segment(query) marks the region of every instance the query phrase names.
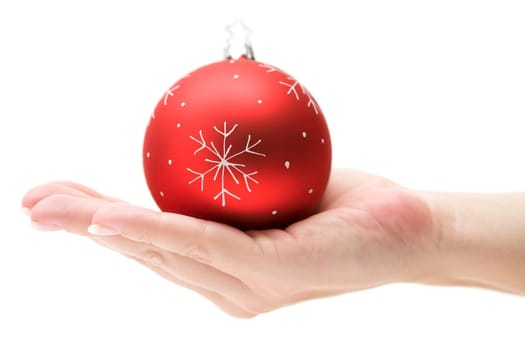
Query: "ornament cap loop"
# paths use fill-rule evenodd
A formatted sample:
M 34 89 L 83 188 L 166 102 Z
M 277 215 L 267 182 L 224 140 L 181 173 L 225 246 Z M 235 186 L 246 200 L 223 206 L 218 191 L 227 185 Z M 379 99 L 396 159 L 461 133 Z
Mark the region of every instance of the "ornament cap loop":
M 255 60 L 253 48 L 250 39 L 252 31 L 241 19 L 237 19 L 237 20 L 230 24 L 225 27 L 225 29 L 229 35 L 226 41 L 226 44 L 224 50 L 224 59 L 232 59 L 231 50 L 232 46 L 232 42 L 235 38 L 241 36 L 236 34 L 234 31 L 240 31 L 244 32 L 244 53 L 242 56 L 250 60 Z

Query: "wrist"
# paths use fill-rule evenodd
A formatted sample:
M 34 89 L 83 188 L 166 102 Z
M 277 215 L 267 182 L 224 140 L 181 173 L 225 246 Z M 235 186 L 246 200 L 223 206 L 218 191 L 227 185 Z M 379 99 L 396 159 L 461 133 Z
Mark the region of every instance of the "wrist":
M 434 243 L 425 265 L 426 269 L 418 278 L 418 282 L 428 284 L 480 287 L 525 294 L 525 214 L 525 197 L 521 194 L 481 194 L 420 192 L 421 196 L 428 204 L 432 213 L 435 228 Z
M 437 285 L 455 285 L 460 284 L 453 268 L 456 250 L 455 246 L 457 227 L 457 214 L 452 206 L 447 202 L 446 197 L 443 193 L 422 191 L 415 191 L 415 194 L 425 202 L 431 214 L 432 224 L 430 230 L 426 235 L 428 239 L 425 242 L 424 246 L 418 247 L 422 251 L 417 256 L 414 262 L 416 267 L 411 282 L 422 284 Z

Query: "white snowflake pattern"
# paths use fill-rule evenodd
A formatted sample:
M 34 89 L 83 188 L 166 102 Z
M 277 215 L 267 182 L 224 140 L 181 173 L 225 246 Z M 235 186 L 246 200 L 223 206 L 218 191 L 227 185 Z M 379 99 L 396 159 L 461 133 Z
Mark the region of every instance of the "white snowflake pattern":
M 268 64 L 261 63 L 257 66 L 264 68 L 265 68 L 267 73 L 271 73 L 277 71 L 277 68 L 273 66 Z
M 317 103 L 313 98 L 307 89 L 295 79 L 292 77 L 288 77 L 288 81 L 279 81 L 279 84 L 283 85 L 289 88 L 287 92 L 289 96 L 292 92 L 298 102 L 300 99 L 300 95 L 298 89 L 308 100 L 307 105 L 310 109 L 311 106 L 314 110 L 317 116 L 319 112 L 319 107 Z
M 174 95 L 174 91 L 178 89 L 179 89 L 180 86 L 179 85 L 175 85 L 171 87 L 165 92 L 163 99 L 163 102 L 164 106 L 167 106 L 169 97 L 175 96 Z
M 182 80 L 187 78 L 191 76 L 191 73 L 189 73 L 184 76 L 177 82 L 167 90 L 165 92 L 163 98 L 163 105 L 166 106 L 168 105 L 168 100 L 172 97 L 174 96 L 174 92 L 178 89 L 180 88 L 180 84 L 179 84 Z
M 199 139 L 190 135 L 190 139 L 196 142 L 200 147 L 195 150 L 194 155 L 204 150 L 208 150 L 216 159 L 210 159 L 206 158 L 204 162 L 213 164 L 209 168 L 202 172 L 187 168 L 188 171 L 198 176 L 187 183 L 191 184 L 200 179 L 200 185 L 201 191 L 204 191 L 204 181 L 206 176 L 214 171 L 213 181 L 217 181 L 220 175 L 221 187 L 221 191 L 214 196 L 214 201 L 221 197 L 221 203 L 224 208 L 227 205 L 226 200 L 227 196 L 240 200 L 239 196 L 233 193 L 226 188 L 226 174 L 238 185 L 240 184 L 238 177 L 242 177 L 247 191 L 251 193 L 250 181 L 256 184 L 260 183 L 254 177 L 258 171 L 247 172 L 242 169 L 246 167 L 246 164 L 234 162 L 236 157 L 247 153 L 257 156 L 265 157 L 266 155 L 262 153 L 254 151 L 254 148 L 263 141 L 260 139 L 252 144 L 251 135 L 248 135 L 244 149 L 232 154 L 231 153 L 233 147 L 232 144 L 227 144 L 228 137 L 233 134 L 239 124 L 235 124 L 232 128 L 228 130 L 227 122 L 224 123 L 222 131 L 215 126 L 213 128 L 218 134 L 222 136 L 222 150 L 217 148 L 213 141 L 209 143 L 205 140 L 202 130 L 199 131 Z
M 287 77 L 288 81 L 279 81 L 279 84 L 283 85 L 289 88 L 287 92 L 288 96 L 293 93 L 297 101 L 301 100 L 300 99 L 300 95 L 299 90 L 307 99 L 307 106 L 313 108 L 316 115 L 320 114 L 319 113 L 319 106 L 313 98 L 308 90 L 293 77 Z M 279 71 L 277 68 L 271 65 L 267 64 L 260 63 L 258 66 L 262 68 L 266 69 L 266 73 L 271 73 Z

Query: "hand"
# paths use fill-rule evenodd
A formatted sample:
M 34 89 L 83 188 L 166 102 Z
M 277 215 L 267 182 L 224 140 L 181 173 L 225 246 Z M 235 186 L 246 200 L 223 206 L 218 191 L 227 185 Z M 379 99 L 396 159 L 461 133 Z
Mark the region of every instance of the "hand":
M 281 230 L 276 229 L 244 232 L 222 224 L 170 213 L 162 213 L 141 208 L 98 193 L 82 185 L 66 182 L 53 182 L 32 189 L 24 196 L 22 205 L 30 210 L 32 221 L 84 235 L 100 244 L 139 262 L 170 281 L 200 293 L 229 314 L 240 317 L 249 317 L 304 300 L 378 286 L 388 283 L 413 281 L 424 272 L 429 251 L 433 251 L 440 234 L 436 228 L 429 205 L 415 193 L 383 178 L 351 170 L 334 170 L 318 213 Z

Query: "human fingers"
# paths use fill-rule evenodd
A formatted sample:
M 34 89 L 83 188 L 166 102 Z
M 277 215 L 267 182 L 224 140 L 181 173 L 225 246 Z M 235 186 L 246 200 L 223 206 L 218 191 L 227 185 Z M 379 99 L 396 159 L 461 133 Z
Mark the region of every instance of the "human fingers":
M 187 289 L 193 290 L 204 297 L 209 300 L 224 312 L 234 317 L 243 318 L 250 318 L 256 316 L 255 314 L 245 311 L 218 294 L 205 289 L 193 286 L 177 278 L 167 271 L 160 267 L 154 265 L 149 262 L 138 259 L 139 258 L 129 257 L 131 258 L 159 275 L 167 280 Z
M 208 265 L 205 265 L 188 258 L 158 248 L 150 244 L 130 240 L 119 235 L 115 236 L 92 236 L 90 237 L 103 246 L 124 255 L 132 257 L 145 263 L 148 267 L 153 266 L 167 273 L 178 282 L 182 282 L 185 286 L 189 286 L 193 290 L 205 290 L 212 294 L 216 300 L 223 304 L 227 302 L 230 308 L 234 307 L 239 310 L 244 310 L 245 313 L 254 315 L 269 310 L 271 306 L 264 303 L 263 299 L 254 294 L 246 285 L 239 280 L 216 269 Z M 221 297 L 219 301 L 218 296 Z
M 77 183 L 66 181 L 55 181 L 40 185 L 39 185 L 26 192 L 22 199 L 22 208 L 31 208 L 41 200 L 55 194 L 64 194 L 83 197 L 90 197 L 102 199 L 109 201 L 117 201 L 117 199 L 107 196 L 101 194 L 83 185 Z
M 53 194 L 43 198 L 32 207 L 29 214 L 32 221 L 37 223 L 55 227 L 58 229 L 64 229 L 67 231 L 80 234 L 85 234 L 88 226 L 90 225 L 93 214 L 101 207 L 108 203 L 104 199 L 60 193 L 61 194 Z
M 110 201 L 119 201 L 119 199 L 103 194 L 93 189 L 82 184 L 71 181 L 53 181 L 55 182 L 51 182 L 51 184 L 55 184 L 63 186 L 63 187 L 75 189 L 87 195 L 92 197 L 104 199 Z
M 53 194 L 43 198 L 34 205 L 31 211 L 31 219 L 37 222 L 74 232 L 84 234 L 91 221 L 93 214 L 102 206 L 107 203 L 104 199 L 80 196 L 74 191 L 68 191 L 54 185 L 47 188 L 52 191 L 56 191 L 60 188 L 60 192 L 74 193 L 74 195 L 62 194 Z M 99 238 L 98 243 L 127 255 L 132 255 L 152 266 L 158 257 L 162 256 L 162 253 L 157 251 L 132 247 L 132 244 L 139 245 L 139 243 L 133 242 L 122 238 L 118 245 L 107 241 L 114 238 L 111 237 L 106 240 Z M 233 279 L 229 275 L 222 279 L 221 276 L 213 276 L 213 271 L 208 271 L 203 279 L 211 281 L 215 284 L 221 285 L 225 288 L 233 288 L 233 282 L 228 283 L 224 280 Z M 221 304 L 224 309 L 239 316 L 248 317 L 249 313 L 237 307 L 225 305 L 225 301 L 220 301 L 218 297 L 213 297 L 212 292 L 208 292 L 208 296 Z M 182 270 L 189 272 L 189 277 L 193 275 L 198 277 L 203 274 L 185 265 Z M 191 282 L 185 282 L 186 287 L 191 286 Z M 204 288 L 192 287 L 194 289 L 199 289 L 204 290 Z M 211 266 L 206 268 L 212 270 Z M 218 273 L 225 275 L 223 273 L 216 271 Z M 240 309 L 235 312 L 235 308 Z M 173 262 L 174 259 L 169 259 Z M 129 242 L 127 245 L 125 241 Z
M 99 231 L 112 234 L 118 234 L 131 240 L 151 244 L 162 249 L 190 258 L 203 264 L 212 266 L 217 269 L 244 281 L 252 279 L 255 273 L 259 272 L 266 267 L 260 249 L 254 240 L 243 232 L 231 227 L 222 224 L 171 213 L 161 213 L 123 203 L 112 203 L 100 208 L 95 214 L 92 221 Z

